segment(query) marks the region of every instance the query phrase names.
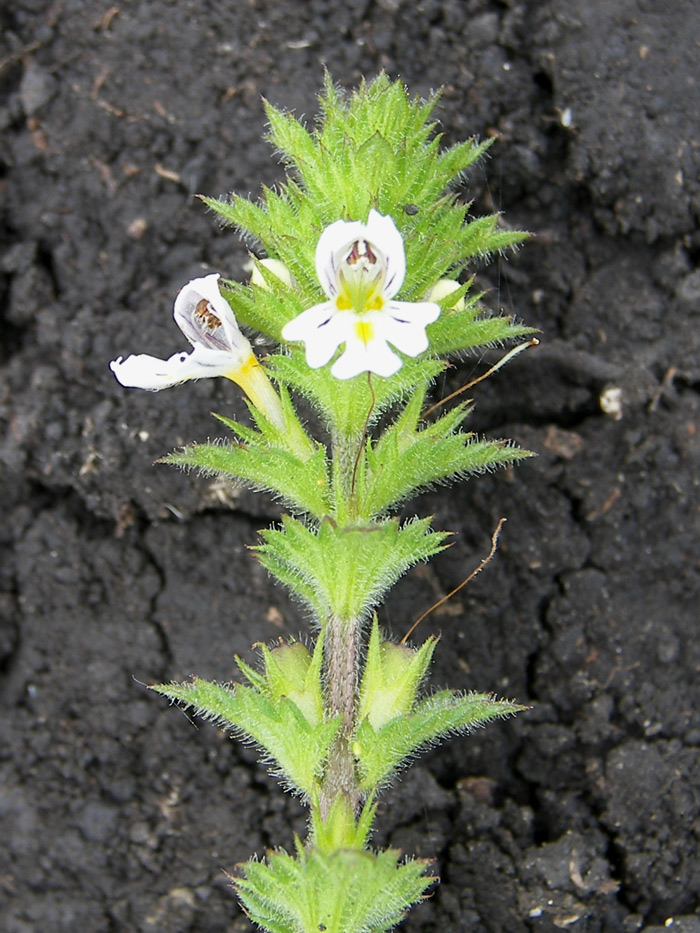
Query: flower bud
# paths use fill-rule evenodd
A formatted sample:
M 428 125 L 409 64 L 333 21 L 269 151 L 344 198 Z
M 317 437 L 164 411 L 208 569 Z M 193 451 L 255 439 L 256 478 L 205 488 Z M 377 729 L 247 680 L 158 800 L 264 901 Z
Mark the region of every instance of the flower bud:
M 451 279 L 444 278 L 438 280 L 429 290 L 426 295 L 426 300 L 433 302 L 440 302 L 456 291 L 461 287 L 460 283 Z M 462 311 L 465 306 L 465 299 L 462 295 L 451 308 L 457 311 Z
M 272 258 L 263 258 L 256 261 L 252 259 L 245 264 L 244 269 L 250 273 L 250 284 L 265 289 L 269 290 L 269 286 L 265 279 L 260 271 L 259 266 L 263 266 L 268 271 L 278 278 L 282 283 L 289 287 L 293 287 L 293 280 L 290 272 L 287 266 L 279 260 Z
M 263 645 L 262 649 L 267 687 L 273 699 L 278 700 L 285 697 L 295 703 L 309 722 L 315 724 L 323 721 L 323 704 L 320 674 L 320 662 L 322 651 L 317 645 L 313 656 L 302 642 L 294 642 L 287 644 L 281 644 L 270 649 Z

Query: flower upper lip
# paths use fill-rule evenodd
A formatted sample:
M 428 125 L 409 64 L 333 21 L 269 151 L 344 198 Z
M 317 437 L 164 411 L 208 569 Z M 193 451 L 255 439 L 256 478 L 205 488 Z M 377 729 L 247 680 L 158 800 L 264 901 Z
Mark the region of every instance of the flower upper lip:
M 316 272 L 321 285 L 328 297 L 335 298 L 338 292 L 338 267 L 352 255 L 358 243 L 364 242 L 382 268 L 378 272 L 384 276 L 384 297 L 391 298 L 399 291 L 405 276 L 405 257 L 403 239 L 392 218 L 371 209 L 367 224 L 357 221 L 337 221 L 325 228 L 318 241 L 316 253 Z
M 175 301 L 173 314 L 175 321 L 193 347 L 204 347 L 211 350 L 239 354 L 250 349 L 250 344 L 241 332 L 230 307 L 220 292 L 218 284 L 219 274 L 213 274 L 190 281 L 179 293 Z

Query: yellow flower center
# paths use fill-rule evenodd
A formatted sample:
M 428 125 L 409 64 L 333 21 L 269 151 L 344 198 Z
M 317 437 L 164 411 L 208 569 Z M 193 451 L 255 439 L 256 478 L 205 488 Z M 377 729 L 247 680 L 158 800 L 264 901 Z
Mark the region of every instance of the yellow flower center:
M 369 290 L 365 290 L 356 288 L 352 295 L 349 289 L 346 285 L 336 298 L 336 307 L 338 311 L 344 311 L 349 310 L 354 311 L 359 314 L 370 311 L 381 311 L 385 305 L 385 301 L 382 295 L 377 292 L 373 287 Z

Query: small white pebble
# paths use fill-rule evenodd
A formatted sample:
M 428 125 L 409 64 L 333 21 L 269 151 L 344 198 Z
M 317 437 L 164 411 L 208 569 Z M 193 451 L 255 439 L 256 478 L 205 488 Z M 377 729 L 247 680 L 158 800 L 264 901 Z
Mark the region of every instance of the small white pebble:
M 138 217 L 131 222 L 127 228 L 126 233 L 131 239 L 140 240 L 143 236 L 148 228 L 148 220 L 144 217 Z
M 611 416 L 614 420 L 618 421 L 622 418 L 623 412 L 622 399 L 623 395 L 621 387 L 615 386 L 610 386 L 601 393 L 599 400 L 600 407 L 603 412 Z

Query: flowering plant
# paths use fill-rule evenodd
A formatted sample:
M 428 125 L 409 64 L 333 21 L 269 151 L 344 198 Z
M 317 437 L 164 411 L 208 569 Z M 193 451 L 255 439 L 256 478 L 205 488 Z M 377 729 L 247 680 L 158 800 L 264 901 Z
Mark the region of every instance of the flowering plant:
M 156 390 L 201 377 L 224 376 L 240 386 L 248 399 L 249 422 L 217 416 L 234 434 L 230 442 L 192 445 L 169 455 L 166 462 L 234 479 L 275 494 L 289 510 L 279 526 L 264 530 L 256 552 L 261 563 L 308 608 L 315 642 L 261 646 L 258 668 L 237 658 L 242 682 L 223 685 L 200 679 L 153 689 L 260 746 L 267 766 L 310 808 L 309 839 L 296 840 L 294 855 L 280 849 L 240 867 L 234 886 L 250 919 L 270 933 L 357 933 L 390 930 L 433 883 L 428 863 L 368 847 L 378 794 L 422 748 L 522 707 L 486 694 L 423 689 L 437 640 L 433 636 L 417 648 L 383 634 L 375 611 L 389 587 L 412 566 L 441 552 L 449 533 L 432 529 L 430 518 L 397 519 L 395 509 L 422 488 L 516 461 L 528 454 L 506 441 L 481 439 L 461 430 L 470 406 L 460 402 L 434 418 L 426 394 L 451 357 L 525 335 L 531 331 L 507 318 L 486 314 L 471 279 L 457 280 L 470 261 L 516 245 L 526 235 L 501 228 L 496 215 L 474 219 L 449 187 L 489 146 L 471 141 L 441 151 L 430 118 L 436 102 L 411 100 L 403 86 L 381 76 L 346 99 L 328 79 L 321 99 L 322 119 L 311 133 L 292 116 L 268 106 L 271 142 L 283 153 L 289 172 L 286 182 L 256 204 L 235 195 L 231 200 L 204 199 L 210 207 L 249 238 L 265 256 L 252 258 L 250 284 L 207 276 L 188 283 L 175 300 L 174 319 L 194 349 L 163 361 L 142 354 L 110 364 L 121 384 Z M 242 328 L 262 334 L 279 348 L 258 360 Z M 297 410 L 296 398 L 306 398 L 319 422 L 303 423 Z

